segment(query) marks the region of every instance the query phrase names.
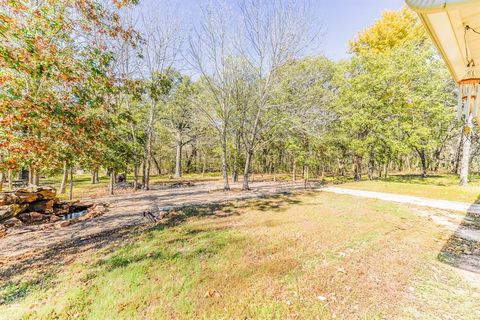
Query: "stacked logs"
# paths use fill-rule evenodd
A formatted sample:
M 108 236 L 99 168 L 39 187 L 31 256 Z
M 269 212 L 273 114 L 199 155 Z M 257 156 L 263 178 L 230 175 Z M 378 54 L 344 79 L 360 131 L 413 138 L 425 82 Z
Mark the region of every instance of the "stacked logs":
M 43 223 L 56 222 L 62 220 L 66 220 L 69 214 L 83 211 L 82 218 L 75 218 L 70 221 L 62 221 L 61 226 L 64 226 L 76 221 L 88 219 L 106 213 L 108 205 L 99 203 L 83 203 L 76 201 L 60 201 L 56 196 L 56 190 L 51 187 L 39 187 L 31 186 L 26 188 L 22 188 L 11 192 L 0 192 L 0 236 L 5 234 L 7 229 L 27 225 Z

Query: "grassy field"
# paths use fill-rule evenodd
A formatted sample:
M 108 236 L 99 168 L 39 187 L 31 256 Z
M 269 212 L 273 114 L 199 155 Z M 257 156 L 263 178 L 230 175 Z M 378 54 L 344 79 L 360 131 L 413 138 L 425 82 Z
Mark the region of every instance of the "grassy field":
M 424 197 L 472 203 L 480 203 L 480 177 L 472 175 L 470 184 L 465 187 L 458 186 L 459 180 L 457 175 L 443 174 L 438 175 L 432 175 L 426 178 L 421 178 L 420 176 L 408 175 L 392 175 L 386 179 L 369 181 L 353 182 L 344 183 L 340 186 L 348 188 L 364 190 L 402 194 Z
M 60 266 L 32 267 L 28 274 L 4 282 L 0 289 L 0 319 L 334 319 L 480 319 L 480 294 L 469 286 L 450 266 L 439 261 L 437 257 L 451 233 L 444 231 L 430 221 L 419 217 L 408 207 L 397 204 L 312 191 L 308 194 L 264 199 L 247 202 L 236 202 L 214 210 L 207 208 L 187 209 L 177 214 L 188 216 L 181 224 L 159 225 L 147 232 L 132 234 L 128 241 L 65 258 L 67 262 Z

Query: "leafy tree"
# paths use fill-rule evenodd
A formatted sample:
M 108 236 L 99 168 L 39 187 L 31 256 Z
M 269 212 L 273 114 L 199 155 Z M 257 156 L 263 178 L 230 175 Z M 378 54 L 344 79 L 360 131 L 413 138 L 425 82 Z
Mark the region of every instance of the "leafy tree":
M 85 114 L 91 109 L 100 107 L 103 96 L 96 93 L 98 85 L 102 86 L 108 82 L 108 75 L 105 71 L 112 57 L 106 48 L 103 40 L 107 37 L 131 37 L 131 30 L 126 30 L 119 25 L 117 9 L 132 1 L 116 1 L 110 11 L 94 0 L 71 1 L 59 1 L 48 2 L 28 1 L 2 1 L 0 13 L 0 85 L 0 145 L 3 151 L 3 161 L 1 170 L 24 166 L 31 167 L 30 183 L 38 183 L 38 171 L 42 168 L 58 167 L 69 158 L 84 151 L 81 137 L 95 132 L 93 124 L 98 124 Z M 101 34 L 105 37 L 90 37 Z

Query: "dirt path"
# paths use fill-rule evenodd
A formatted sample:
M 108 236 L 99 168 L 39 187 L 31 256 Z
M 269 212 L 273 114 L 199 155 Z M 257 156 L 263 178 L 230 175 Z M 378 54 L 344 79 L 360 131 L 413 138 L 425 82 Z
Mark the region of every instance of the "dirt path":
M 55 248 L 59 251 L 86 244 L 99 245 L 121 235 L 134 227 L 148 224 L 147 220 L 142 216 L 142 211 L 149 210 L 156 212 L 177 206 L 211 204 L 252 198 L 282 193 L 302 188 L 304 184 L 257 182 L 251 184 L 252 190 L 247 192 L 239 191 L 225 192 L 221 191 L 222 185 L 217 182 L 198 183 L 192 187 L 173 189 L 162 189 L 146 191 L 139 191 L 134 193 L 96 199 L 99 202 L 107 202 L 111 204 L 109 212 L 102 216 L 84 221 L 61 228 L 53 229 L 25 228 L 14 234 L 8 235 L 0 240 L 0 268 L 10 265 L 12 261 L 27 256 L 36 257 L 42 254 L 50 255 L 45 250 Z M 232 188 L 239 190 L 241 186 L 233 183 Z

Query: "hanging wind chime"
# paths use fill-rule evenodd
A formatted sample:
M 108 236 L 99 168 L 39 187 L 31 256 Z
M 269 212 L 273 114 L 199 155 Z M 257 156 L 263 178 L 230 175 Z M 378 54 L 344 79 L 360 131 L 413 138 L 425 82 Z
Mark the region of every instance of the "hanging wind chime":
M 479 33 L 468 26 L 465 26 L 465 44 L 467 64 L 466 74 L 463 79 L 458 82 L 459 86 L 459 91 L 457 111 L 457 117 L 460 121 L 463 117 L 465 121 L 465 134 L 469 135 L 473 128 L 473 119 L 475 119 L 478 125 L 480 124 L 479 105 L 480 75 L 479 71 L 475 69 L 475 64 L 474 60 L 470 58 L 469 50 L 467 44 L 466 37 L 468 29 L 476 33 Z

